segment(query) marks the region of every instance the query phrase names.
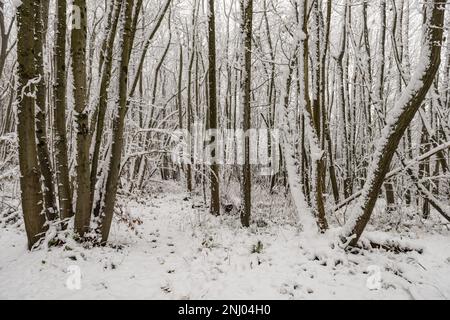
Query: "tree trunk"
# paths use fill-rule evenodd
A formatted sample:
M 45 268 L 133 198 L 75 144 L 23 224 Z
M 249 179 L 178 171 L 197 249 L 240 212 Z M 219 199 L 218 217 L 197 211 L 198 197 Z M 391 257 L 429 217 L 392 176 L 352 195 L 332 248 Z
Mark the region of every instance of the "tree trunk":
M 87 104 L 86 50 L 87 34 L 87 15 L 86 0 L 74 0 L 74 4 L 80 11 L 80 28 L 73 28 L 71 35 L 71 48 L 73 83 L 74 105 L 76 128 L 76 143 L 77 147 L 76 164 L 76 204 L 75 227 L 76 232 L 82 236 L 89 230 L 90 222 L 90 161 L 89 124 Z
M 28 241 L 28 248 L 31 249 L 36 242 L 44 236 L 45 229 L 45 216 L 43 210 L 43 199 L 40 181 L 40 173 L 37 155 L 37 151 L 35 129 L 35 102 L 33 96 L 35 88 L 33 83 L 35 75 L 34 58 L 34 9 L 34 1 L 28 0 L 24 0 L 21 5 L 17 8 L 18 39 L 17 48 L 17 60 L 18 66 L 17 73 L 18 85 L 17 89 L 18 109 L 18 130 L 20 170 L 21 174 L 20 181 L 22 196 L 22 208 L 24 216 L 24 220 Z
M 117 27 L 122 7 L 122 1 L 118 0 L 115 0 L 114 11 L 114 16 L 109 31 L 106 36 L 105 48 L 101 55 L 102 59 L 100 65 L 102 67 L 99 98 L 98 104 L 95 110 L 97 111 L 96 122 L 94 149 L 92 155 L 92 163 L 90 177 L 91 192 L 90 199 L 91 211 L 92 209 L 97 179 L 97 174 L 100 155 L 100 150 L 102 142 L 102 138 L 104 129 L 104 125 L 107 108 L 108 96 L 108 90 L 110 83 L 112 68 L 112 63 L 114 42 L 117 31 Z M 91 133 L 93 133 L 93 126 L 91 126 Z
M 132 41 L 132 24 L 133 0 L 126 0 L 125 6 L 124 23 L 122 34 L 122 50 L 120 63 L 119 90 L 119 98 L 117 102 L 118 108 L 117 113 L 114 117 L 113 122 L 113 135 L 111 149 L 111 154 L 108 167 L 108 173 L 105 190 L 106 190 L 102 213 L 103 217 L 101 221 L 101 240 L 103 244 L 108 240 L 111 224 L 114 212 L 121 160 L 123 141 L 124 122 L 127 111 L 128 69 L 130 57 Z
M 208 36 L 208 56 L 209 60 L 208 75 L 209 99 L 208 129 L 213 131 L 209 145 L 211 149 L 210 181 L 211 193 L 210 213 L 216 216 L 220 215 L 220 186 L 219 182 L 220 178 L 218 159 L 219 158 L 218 149 L 218 138 L 219 136 L 217 131 L 218 127 L 217 122 L 217 94 L 216 71 L 216 58 L 215 13 L 214 4 L 215 0 L 209 0 L 208 3 L 209 12 L 208 19 L 208 30 L 209 28 Z
M 60 214 L 60 219 L 66 219 L 73 216 L 72 194 L 70 185 L 68 161 L 68 153 L 67 149 L 68 143 L 66 131 L 66 64 L 65 60 L 66 56 L 66 31 L 67 27 L 66 22 L 66 1 L 62 0 L 57 0 L 56 5 L 57 16 L 56 31 L 56 41 L 54 49 L 55 77 L 54 90 L 54 104 L 53 108 L 54 130 L 56 173 Z
M 241 0 L 242 22 L 241 30 L 243 37 L 243 57 L 244 61 L 243 82 L 243 129 L 245 133 L 251 128 L 251 95 L 252 73 L 252 46 L 253 12 L 253 0 Z M 250 153 L 250 136 L 245 134 L 244 140 L 244 154 L 243 177 L 243 209 L 241 213 L 241 222 L 244 227 L 250 227 L 251 211 L 251 176 Z
M 370 218 L 393 157 L 400 141 L 405 131 L 419 109 L 433 82 L 441 61 L 441 48 L 443 36 L 443 27 L 445 12 L 445 4 L 438 0 L 432 0 L 423 5 L 426 10 L 426 19 L 421 56 L 417 68 L 416 73 L 391 112 L 376 149 L 367 181 L 366 181 L 358 207 L 361 210 L 356 212 L 347 223 L 343 230 L 343 238 L 352 246 L 356 245 Z
M 189 156 L 186 173 L 187 177 L 186 179 L 188 192 L 193 192 L 193 186 L 192 167 L 194 160 L 192 153 L 192 131 L 191 133 L 192 115 L 193 110 L 192 103 L 192 72 L 195 54 L 196 32 L 197 11 L 196 8 L 196 1 L 194 1 L 194 5 L 193 9 L 192 18 L 193 31 L 191 43 L 190 54 L 190 60 L 188 69 L 187 84 L 187 110 L 186 123 L 187 131 L 190 135 L 188 143 L 188 156 Z
M 35 16 L 34 20 L 35 26 L 35 41 L 34 45 L 35 59 L 36 77 L 39 82 L 36 85 L 36 124 L 37 148 L 40 168 L 43 179 L 44 191 L 43 191 L 46 215 L 48 220 L 54 220 L 57 216 L 57 211 L 55 203 L 55 193 L 53 181 L 53 176 L 47 139 L 47 104 L 46 95 L 47 87 L 44 69 L 44 46 L 46 30 L 44 26 L 43 16 L 48 17 L 48 12 L 46 12 L 43 4 L 44 0 L 35 0 L 34 7 Z
M 324 159 L 325 155 L 324 144 L 324 139 L 321 119 L 323 113 L 321 109 L 324 108 L 323 101 L 320 100 L 321 94 L 321 84 L 320 80 L 321 76 L 321 65 L 320 52 L 321 48 L 320 43 L 320 14 L 318 1 L 315 1 L 312 8 L 314 17 L 313 28 L 313 49 L 312 56 L 314 57 L 313 62 L 313 66 L 312 101 L 309 108 L 305 108 L 309 115 L 306 117 L 311 119 L 306 125 L 311 125 L 311 133 L 310 144 L 315 144 L 312 156 L 314 162 L 313 171 L 313 189 L 315 202 L 314 205 L 315 212 L 320 230 L 323 232 L 329 227 L 326 219 L 323 195 L 325 190 L 325 164 Z M 303 25 L 303 32 L 307 35 L 307 15 L 305 11 Z M 309 51 L 308 46 L 305 46 L 307 39 L 304 43 L 305 54 Z M 309 81 L 307 72 L 304 77 L 306 82 L 305 87 Z M 304 65 L 308 66 L 308 62 L 304 61 Z M 303 59 L 309 58 L 305 55 Z M 319 151 L 321 155 L 316 155 Z M 307 98 L 309 101 L 309 93 Z M 314 143 L 312 140 L 316 140 Z M 307 10 L 305 5 L 305 10 Z

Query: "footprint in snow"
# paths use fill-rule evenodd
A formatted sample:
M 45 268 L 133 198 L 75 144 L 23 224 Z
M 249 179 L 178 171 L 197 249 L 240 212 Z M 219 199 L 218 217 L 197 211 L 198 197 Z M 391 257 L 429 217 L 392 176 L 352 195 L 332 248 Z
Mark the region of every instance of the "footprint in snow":
M 168 294 L 172 292 L 171 288 L 168 286 L 165 286 L 161 287 L 161 289 L 164 293 Z

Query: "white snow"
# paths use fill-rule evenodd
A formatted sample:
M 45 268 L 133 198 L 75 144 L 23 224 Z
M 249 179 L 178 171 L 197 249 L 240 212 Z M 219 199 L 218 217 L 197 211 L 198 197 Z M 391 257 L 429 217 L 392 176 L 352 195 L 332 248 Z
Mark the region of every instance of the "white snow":
M 345 253 L 339 246 L 331 249 L 338 230 L 314 239 L 304 235 L 294 223 L 267 220 L 268 225 L 264 227 L 253 226 L 247 230 L 240 228 L 238 216 L 211 217 L 206 210 L 197 208 L 201 199 L 186 200 L 187 195 L 181 188 L 171 183 L 164 183 L 145 198 L 126 202 L 124 213 L 135 219 L 139 218 L 144 222 L 136 227 L 135 233 L 117 221 L 113 222 L 110 246 L 99 248 L 85 249 L 79 244 L 71 243 L 67 245 L 71 250 L 59 247 L 31 252 L 27 251 L 24 231 L 16 226 L 4 226 L 0 231 L 0 299 L 237 299 L 450 299 L 450 251 L 449 232 L 436 234 L 430 232 L 416 233 L 414 238 L 381 232 L 367 232 L 364 239 L 387 239 L 425 250 L 422 255 L 416 252 L 397 254 L 381 250 L 363 251 L 359 254 Z M 70 274 L 78 266 L 82 274 L 80 290 L 70 290 L 65 286 Z M 381 289 L 370 291 L 368 284 L 372 275 L 369 270 L 381 270 Z M 263 246 L 260 252 L 252 253 L 259 240 Z

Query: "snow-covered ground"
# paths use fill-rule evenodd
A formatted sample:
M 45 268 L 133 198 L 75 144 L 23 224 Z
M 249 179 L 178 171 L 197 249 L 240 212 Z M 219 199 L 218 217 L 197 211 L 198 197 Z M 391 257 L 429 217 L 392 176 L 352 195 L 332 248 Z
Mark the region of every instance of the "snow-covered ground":
M 253 226 L 248 230 L 240 228 L 237 215 L 213 218 L 198 205 L 200 200 L 190 200 L 181 188 L 168 184 L 145 199 L 126 201 L 124 213 L 143 222 L 133 231 L 122 222 L 114 222 L 109 246 L 86 249 L 78 243 L 31 252 L 26 251 L 25 236 L 22 228 L 7 226 L 0 229 L 0 298 L 7 299 L 237 299 L 450 299 L 450 248 L 449 233 L 415 233 L 415 239 L 402 239 L 412 246 L 423 248 L 423 255 L 416 252 L 397 254 L 380 250 L 362 251 L 358 253 L 346 253 L 338 247 L 332 248 L 334 233 L 306 239 L 294 224 L 286 223 L 277 225 L 268 219 Z M 70 290 L 66 284 L 71 275 L 69 270 L 81 270 L 81 290 Z M 399 234 L 368 233 L 370 237 L 400 239 Z

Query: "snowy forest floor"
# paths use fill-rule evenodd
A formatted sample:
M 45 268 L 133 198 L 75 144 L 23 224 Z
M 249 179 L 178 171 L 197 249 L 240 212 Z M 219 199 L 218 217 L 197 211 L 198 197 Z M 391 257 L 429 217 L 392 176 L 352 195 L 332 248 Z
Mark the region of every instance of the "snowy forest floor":
M 28 252 L 22 225 L 0 225 L 0 298 L 5 299 L 250 299 L 450 299 L 450 232 L 444 228 L 438 232 L 418 231 L 405 236 L 396 232 L 367 232 L 366 236 L 398 240 L 423 249 L 423 253 L 413 252 L 397 254 L 378 249 L 347 253 L 340 248 L 332 249 L 330 245 L 336 236 L 333 232 L 313 239 L 305 238 L 291 219 L 273 221 L 267 214 L 248 230 L 240 228 L 237 214 L 214 218 L 200 205 L 201 197 L 189 199 L 187 194 L 174 184 L 165 182 L 151 192 L 151 196 L 134 199 L 120 198 L 124 214 L 142 222 L 133 231 L 124 223 L 117 220 L 113 224 L 109 246 L 85 249 L 80 243 Z M 66 286 L 69 265 L 81 268 L 82 286 L 80 290 L 69 290 Z M 381 270 L 381 288 L 373 291 L 368 288 L 369 269 L 374 266 Z

